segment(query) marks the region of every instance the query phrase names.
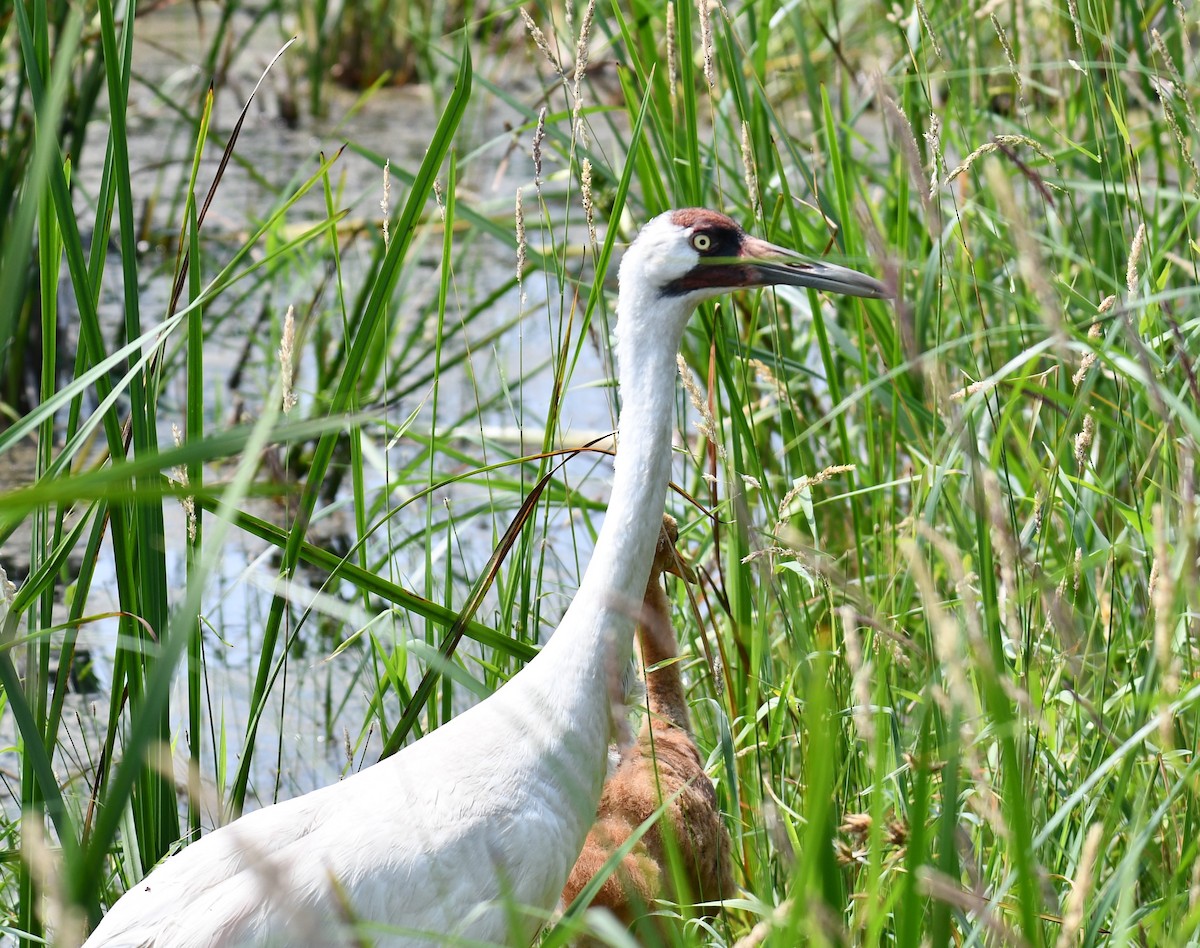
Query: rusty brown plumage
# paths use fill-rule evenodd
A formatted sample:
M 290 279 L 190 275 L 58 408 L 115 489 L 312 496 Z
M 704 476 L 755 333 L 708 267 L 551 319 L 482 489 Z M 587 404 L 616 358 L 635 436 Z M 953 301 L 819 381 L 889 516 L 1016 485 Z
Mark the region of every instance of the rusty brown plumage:
M 603 884 L 591 905 L 610 909 L 622 923 L 634 928 L 662 923 L 649 913 L 659 897 L 708 903 L 734 894 L 730 837 L 721 817 L 716 794 L 691 735 L 689 713 L 681 676 L 675 632 L 670 619 L 670 605 L 662 586 L 661 574 L 668 572 L 695 583 L 695 575 L 676 552 L 677 528 L 674 519 L 666 514 L 646 589 L 637 634 L 646 673 L 647 718 L 635 742 L 624 754 L 615 772 L 605 783 L 595 823 L 563 891 L 563 904 L 570 904 L 624 842 L 668 800 L 667 808 Z M 684 891 L 677 891 L 669 851 L 678 853 L 677 868 Z

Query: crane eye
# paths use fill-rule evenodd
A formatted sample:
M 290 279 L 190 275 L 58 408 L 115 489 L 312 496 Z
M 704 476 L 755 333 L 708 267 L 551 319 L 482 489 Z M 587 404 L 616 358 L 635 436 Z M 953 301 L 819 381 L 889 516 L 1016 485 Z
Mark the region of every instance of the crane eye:
M 713 241 L 710 235 L 706 233 L 696 233 L 691 238 L 691 244 L 694 249 L 700 253 L 704 253 L 710 250 L 713 245 Z

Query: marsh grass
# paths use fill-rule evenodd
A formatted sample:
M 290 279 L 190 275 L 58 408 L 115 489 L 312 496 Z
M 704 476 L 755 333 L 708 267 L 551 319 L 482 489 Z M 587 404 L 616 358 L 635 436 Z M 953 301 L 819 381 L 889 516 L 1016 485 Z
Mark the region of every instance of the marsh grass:
M 43 4 L 15 4 L 3 34 L 18 115 L 37 117 L 13 176 L 0 272 L 0 364 L 12 365 L 40 323 L 38 405 L 17 407 L 7 386 L 0 460 L 33 443 L 35 474 L 0 494 L 0 540 L 29 556 L 3 626 L 0 684 L 19 742 L 8 769 L 0 876 L 6 936 L 68 943 L 128 886 L 202 825 L 201 777 L 224 817 L 273 796 L 252 774 L 286 767 L 291 748 L 258 735 L 322 623 L 333 632 L 314 647 L 352 665 L 365 713 L 330 695 L 326 723 L 357 768 L 371 746 L 393 750 L 501 684 L 532 654 L 582 570 L 604 508 L 604 456 L 578 447 L 569 414 L 592 351 L 607 365 L 613 261 L 640 221 L 672 205 L 719 206 L 767 238 L 878 273 L 897 286 L 896 302 L 841 300 L 787 290 L 718 301 L 693 323 L 685 341 L 671 507 L 702 584 L 674 592 L 695 726 L 734 839 L 739 896 L 708 922 L 680 906 L 679 944 L 1192 944 L 1200 924 L 1197 443 L 1200 439 L 1196 21 L 1184 4 L 918 5 L 910 10 L 848 5 L 533 6 L 488 13 L 462 35 L 421 37 L 438 104 L 424 162 L 390 169 L 390 227 L 348 237 L 333 151 L 254 212 L 232 252 L 205 225 L 201 157 L 237 148 L 237 134 L 213 127 L 210 96 L 175 103 L 196 149 L 172 206 L 178 251 L 167 274 L 143 271 L 125 100 L 137 75 L 131 25 L 100 0 L 96 35 L 75 15 L 51 24 Z M 207 684 L 220 643 L 209 579 L 233 530 L 274 548 L 277 585 L 253 655 L 248 715 L 235 720 Z M 285 413 L 278 363 L 286 306 L 265 306 L 257 403 L 232 427 L 209 404 L 205 355 L 233 310 L 284 293 L 287 275 L 308 267 L 327 274 L 323 291 L 293 302 L 296 405 Z M 117 603 L 111 684 L 83 770 L 66 770 L 67 675 L 80 631 L 100 623 L 94 564 L 102 553 L 113 561 Z M 107 102 L 107 159 L 97 192 L 74 201 L 65 108 L 91 91 Z M 536 319 L 552 344 L 521 350 L 521 377 L 472 378 L 472 404 L 450 407 L 440 381 L 515 335 L 520 346 Z M 527 166 L 516 227 L 513 193 L 492 204 L 466 183 L 491 177 L 495 154 L 516 147 Z M 629 939 L 576 905 L 543 936 L 553 946 L 583 930 L 618 945 Z M 293 590 L 302 565 L 323 571 L 323 592 L 355 610 L 333 619 Z M 508 137 L 482 143 L 463 118 L 499 103 L 519 117 Z M 348 552 L 330 552 L 312 530 L 321 515 L 350 505 Z M 480 254 L 523 268 L 468 295 Z M 183 497 L 195 506 L 196 534 L 175 535 L 162 512 Z M 167 311 L 146 311 L 136 291 L 153 278 L 176 288 Z M 120 337 L 103 330 L 97 302 L 116 286 Z M 99 40 L 98 72 L 70 69 L 72 50 Z M 535 87 L 491 79 L 521 57 Z M 167 555 L 187 550 L 182 587 L 169 588 Z M 461 506 L 434 502 L 454 482 L 476 490 Z M 522 431 L 516 446 L 483 420 L 499 416 Z M 481 556 L 463 538 L 481 522 L 490 538 Z M 251 503 L 260 494 L 278 496 L 282 520 Z M 77 309 L 77 335 L 62 328 L 67 293 Z M 179 795 L 171 755 L 192 768 Z M 343 264 L 366 247 L 362 277 Z M 385 167 L 368 140 L 353 152 Z M 313 110 L 324 73 L 308 75 Z M 397 562 L 419 560 L 418 583 Z M 397 526 L 416 509 L 420 530 Z

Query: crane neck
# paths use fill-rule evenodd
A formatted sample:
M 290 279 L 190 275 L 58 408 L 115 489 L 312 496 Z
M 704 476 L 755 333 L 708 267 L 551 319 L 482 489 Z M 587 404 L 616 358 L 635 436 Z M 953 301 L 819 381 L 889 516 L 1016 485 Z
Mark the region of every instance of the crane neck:
M 639 616 L 661 525 L 669 473 L 677 354 L 685 325 L 695 303 L 645 291 L 645 281 L 631 278 L 628 253 L 623 263 L 616 340 L 621 405 L 613 482 L 608 508 L 588 566 L 575 597 L 549 642 L 526 668 L 494 696 L 493 714 L 521 731 L 522 741 L 507 740 L 508 751 L 535 754 L 537 778 L 529 781 L 530 792 L 542 797 L 546 809 L 558 812 L 569 832 L 571 853 L 577 853 L 594 818 L 603 782 L 615 703 L 623 700 L 617 684 L 632 655 L 635 620 Z
M 652 346 L 639 349 L 635 356 L 626 351 L 619 364 L 622 405 L 619 417 L 613 485 L 605 517 L 581 590 L 603 597 L 606 614 L 621 615 L 621 627 L 638 616 L 660 530 L 670 469 L 677 347 Z M 619 649 L 621 662 L 627 659 L 632 639 L 611 643 Z
M 608 743 L 608 683 L 632 655 L 634 621 L 638 618 L 659 533 L 669 475 L 677 355 L 688 316 L 695 303 L 644 290 L 640 281 L 632 281 L 632 290 L 623 267 L 616 333 L 619 390 L 621 399 L 613 483 L 607 511 L 588 566 L 571 606 L 537 662 L 560 682 L 572 677 L 589 683 L 577 696 L 603 724 L 602 743 Z

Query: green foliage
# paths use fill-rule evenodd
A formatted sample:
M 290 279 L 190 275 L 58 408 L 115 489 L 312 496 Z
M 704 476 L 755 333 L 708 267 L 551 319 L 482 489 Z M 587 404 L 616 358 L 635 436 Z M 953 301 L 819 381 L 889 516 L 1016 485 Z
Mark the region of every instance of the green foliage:
M 104 0 L 87 23 L 71 4 L 16 3 L 0 21 L 7 63 L 0 225 L 0 466 L 33 451 L 26 481 L 0 486 L 0 563 L 19 583 L 0 632 L 2 707 L 16 746 L 3 820 L 0 901 L 5 932 L 69 944 L 158 859 L 217 818 L 304 788 L 269 778 L 304 754 L 260 728 L 293 708 L 286 681 L 319 660 L 345 670 L 364 709 L 328 686 L 322 716 L 331 743 L 349 744 L 347 769 L 418 736 L 515 673 L 554 623 L 585 562 L 604 508 L 604 471 L 570 426 L 592 352 L 608 367 L 613 261 L 640 222 L 672 205 L 720 207 L 763 237 L 878 274 L 897 286 L 896 302 L 837 299 L 783 290 L 711 304 L 687 333 L 672 511 L 703 583 L 673 592 L 695 724 L 733 837 L 740 896 L 707 922 L 691 906 L 669 907 L 680 944 L 1193 944 L 1198 937 L 1197 684 L 1200 275 L 1196 20 L 1184 4 L 957 5 L 631 4 L 526 7 L 488 11 L 442 36 L 446 6 L 402 8 L 438 105 L 420 132 L 423 160 L 389 167 L 396 208 L 384 240 L 373 223 L 356 233 L 339 161 L 385 162 L 374 141 L 355 141 L 277 182 L 240 153 L 254 119 L 220 120 L 202 87 L 170 102 L 174 132 L 195 142 L 168 206 L 165 271 L 143 250 L 130 89 L 141 89 L 132 22 Z M 250 535 L 274 551 L 269 610 L 249 649 L 244 707 L 210 693 L 210 669 L 226 649 L 217 576 L 230 539 Z M 229 3 L 213 29 L 205 79 L 274 22 L 303 10 L 306 35 L 306 75 L 309 111 L 328 110 L 328 6 L 281 3 L 250 14 Z M 66 674 L 92 628 L 108 629 L 109 681 L 86 734 L 72 727 Z M 207 376 L 229 328 L 246 342 L 252 405 L 234 424 Z M 247 207 L 235 239 L 205 218 L 230 162 L 262 184 L 271 200 Z M 479 186 L 511 145 L 527 166 L 514 228 L 511 191 L 492 201 Z M 109 120 L 99 184 L 79 185 L 84 124 L 99 108 Z M 623 937 L 577 905 L 544 936 L 553 945 L 584 929 L 617 945 Z M 489 378 L 479 353 L 520 344 L 520 377 Z M 319 524 L 349 509 L 345 548 L 328 550 Z M 488 108 L 514 114 L 512 134 L 480 141 Z M 299 379 L 295 408 L 278 376 L 281 345 Z M 453 372 L 471 379 L 466 405 L 444 390 Z M 337 15 L 368 22 L 374 5 L 346 3 Z M 182 499 L 195 533 L 166 525 Z M 23 360 L 39 368 L 32 388 L 12 373 Z M 194 768 L 178 794 L 171 757 Z

